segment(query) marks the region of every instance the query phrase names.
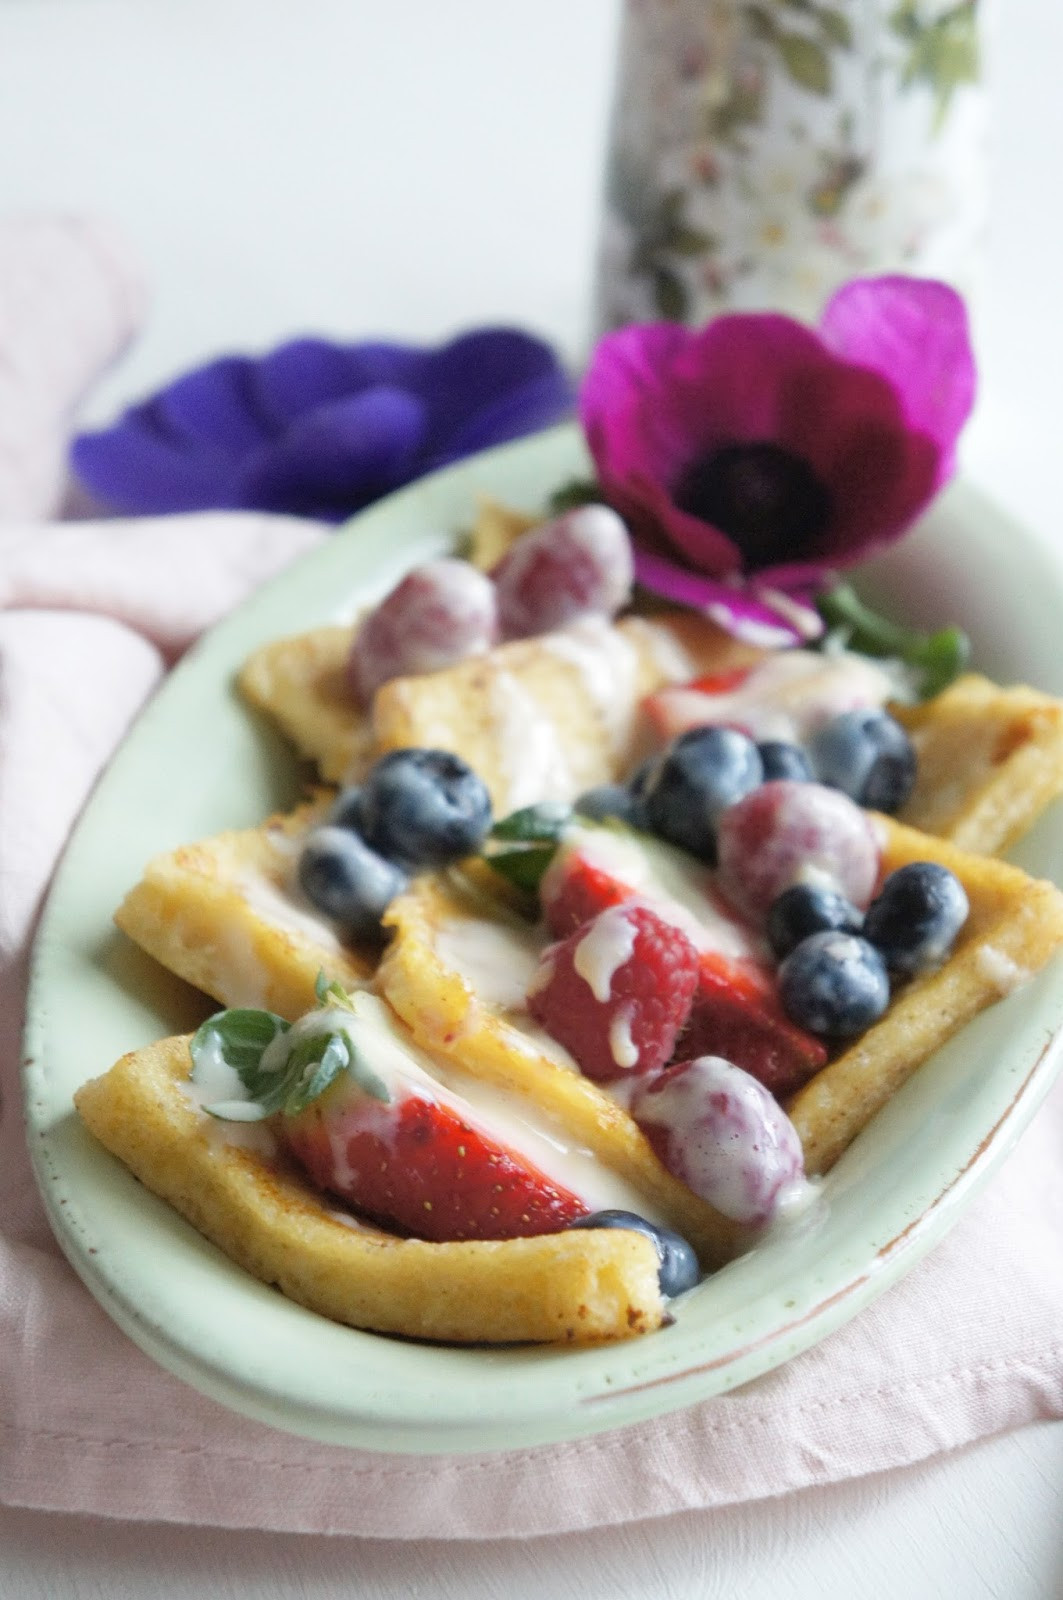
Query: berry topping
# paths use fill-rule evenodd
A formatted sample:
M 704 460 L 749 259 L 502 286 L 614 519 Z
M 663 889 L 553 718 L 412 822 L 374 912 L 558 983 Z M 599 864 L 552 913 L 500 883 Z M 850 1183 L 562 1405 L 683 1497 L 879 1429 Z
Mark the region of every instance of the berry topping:
M 667 1297 L 674 1297 L 695 1286 L 700 1278 L 700 1269 L 696 1253 L 688 1241 L 675 1231 L 652 1223 L 638 1214 L 622 1210 L 604 1210 L 578 1219 L 571 1227 L 582 1229 L 625 1229 L 643 1234 L 651 1240 L 658 1254 L 660 1292 Z
M 915 783 L 917 760 L 915 750 L 907 733 L 885 710 L 851 710 L 826 724 L 812 739 L 810 751 L 814 769 L 822 782 L 840 790 L 862 806 L 889 813 L 897 812 L 905 803 Z
M 858 908 L 836 891 L 812 883 L 798 883 L 785 890 L 772 905 L 768 915 L 766 933 L 773 952 L 781 961 L 803 940 L 814 933 L 834 930 L 854 934 L 861 932 L 864 920 Z
M 348 682 L 360 702 L 367 706 L 378 687 L 392 677 L 433 672 L 490 647 L 498 638 L 497 598 L 491 581 L 468 562 L 444 557 L 416 567 L 369 613 L 355 633 L 347 663 Z
M 760 923 L 781 894 L 796 883 L 811 883 L 835 889 L 858 907 L 866 907 L 873 893 L 879 869 L 880 851 L 872 821 L 862 809 L 842 793 L 819 784 L 778 780 L 765 784 L 728 809 L 720 819 L 718 829 L 719 885 L 730 901 L 755 923 Z
M 328 824 L 360 833 L 361 825 L 361 787 L 352 786 L 340 790 L 326 816 L 325 820 Z
M 814 781 L 813 769 L 805 752 L 799 746 L 779 740 L 772 740 L 758 744 L 757 748 L 761 759 L 765 781 L 784 779 L 809 782 Z
M 342 826 L 324 825 L 308 833 L 299 856 L 297 874 L 300 887 L 312 905 L 340 925 L 355 939 L 372 939 L 380 936 L 380 921 L 389 904 L 406 886 L 406 877 L 401 868 L 377 854 L 355 833 Z
M 837 931 L 825 931 L 810 935 L 791 952 L 779 969 L 778 978 L 782 1005 L 789 1016 L 803 1028 L 830 1038 L 845 1038 L 861 1033 L 884 1014 L 889 1000 L 889 980 L 883 957 L 866 939 Z
M 522 1156 L 467 1122 L 456 1105 L 406 1085 L 385 1102 L 368 1094 L 347 1074 L 302 1111 L 279 1119 L 281 1137 L 318 1186 L 342 1197 L 371 1218 L 429 1240 L 504 1239 L 561 1231 L 587 1211 L 584 1202 L 548 1178 Z
M 504 638 L 522 638 L 550 631 L 588 615 L 612 616 L 628 601 L 633 579 L 633 562 L 629 535 L 619 516 L 605 505 L 592 504 L 577 508 L 519 537 L 491 573 L 496 585 L 500 621 Z
M 729 728 L 709 727 L 694 729 L 675 740 L 651 772 L 642 798 L 648 825 L 656 834 L 710 863 L 716 859 L 716 829 L 721 813 L 757 787 L 763 781 L 763 770 L 755 744 L 746 735 Z
M 602 912 L 564 940 L 546 950 L 528 991 L 529 1013 L 570 1053 L 586 1076 L 602 1082 L 661 1068 L 669 1059 L 690 1011 L 698 975 L 698 953 L 683 933 L 637 902 L 625 902 Z
M 953 873 L 935 862 L 913 862 L 887 876 L 864 921 L 864 935 L 878 949 L 891 972 L 904 977 L 938 964 L 947 956 L 968 915 L 969 903 L 962 885 Z
M 363 785 L 359 810 L 362 833 L 370 846 L 384 856 L 410 867 L 440 866 L 459 860 L 479 850 L 491 824 L 491 803 L 484 783 L 463 760 L 446 750 L 404 749 L 387 754 L 376 763 Z
M 803 1153 L 796 1131 L 772 1095 L 750 1075 L 721 1057 L 704 1056 L 677 1064 L 635 1089 L 630 1111 L 666 1168 L 723 1214 L 745 1224 L 766 1222 L 803 1180 Z
M 582 816 L 590 820 L 600 821 L 614 819 L 636 828 L 641 812 L 640 802 L 630 788 L 614 783 L 605 783 L 587 791 L 575 801 L 575 810 Z
M 679 1053 L 685 1058 L 705 1055 L 722 1056 L 751 1075 L 780 1099 L 794 1092 L 826 1064 L 827 1053 L 821 1041 L 811 1036 L 789 1019 L 782 1010 L 773 976 L 751 959 L 736 960 L 707 949 L 700 954 L 698 985 L 688 1023 L 680 1042 Z

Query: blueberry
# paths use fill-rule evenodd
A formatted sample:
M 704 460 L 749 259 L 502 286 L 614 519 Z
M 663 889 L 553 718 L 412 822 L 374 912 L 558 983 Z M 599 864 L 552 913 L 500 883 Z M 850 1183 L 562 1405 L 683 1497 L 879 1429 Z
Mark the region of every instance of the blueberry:
M 782 741 L 766 741 L 757 745 L 763 768 L 764 781 L 783 779 L 810 782 L 814 781 L 814 773 L 808 757 L 799 746 Z
M 574 809 L 583 817 L 596 821 L 615 819 L 637 828 L 641 810 L 640 802 L 630 789 L 620 784 L 606 783 L 588 790 L 577 799 Z
M 782 959 L 811 934 L 826 931 L 838 931 L 855 934 L 861 931 L 863 918 L 857 907 L 842 894 L 834 890 L 810 884 L 797 883 L 783 892 L 773 903 L 768 914 L 766 932 L 771 947 L 777 957 Z
M 377 762 L 364 783 L 359 810 L 361 830 L 366 842 L 383 856 L 410 867 L 441 866 L 463 858 L 478 851 L 492 823 L 489 794 L 481 779 L 458 756 L 443 750 L 410 748 L 392 752 Z
M 811 1032 L 829 1037 L 847 1037 L 861 1033 L 883 1014 L 889 1001 L 889 980 L 882 956 L 866 939 L 837 931 L 825 931 L 812 934 L 798 945 L 780 966 L 778 976 L 781 1003 L 789 1018 Z
M 361 787 L 353 786 L 342 789 L 336 797 L 326 816 L 325 821 L 327 825 L 348 829 L 354 832 L 361 832 L 360 812 L 361 813 Z
M 686 1239 L 671 1229 L 655 1225 L 636 1213 L 617 1209 L 602 1211 L 585 1216 L 571 1224 L 572 1228 L 593 1229 L 617 1228 L 638 1232 L 651 1239 L 657 1251 L 659 1263 L 659 1282 L 661 1293 L 667 1297 L 674 1297 L 695 1286 L 700 1278 L 699 1264 L 693 1248 Z
M 712 864 L 716 855 L 715 829 L 718 816 L 728 807 L 759 786 L 763 779 L 762 763 L 755 744 L 744 733 L 728 728 L 711 726 L 689 730 L 674 741 L 651 773 L 643 801 L 648 826 L 655 834 Z
M 935 862 L 912 862 L 889 875 L 865 916 L 864 933 L 882 955 L 890 972 L 908 977 L 921 969 L 936 965 L 947 955 L 969 912 L 967 893 L 953 873 Z
M 898 811 L 909 797 L 915 782 L 917 762 L 915 751 L 906 731 L 887 713 L 877 708 L 847 712 L 827 723 L 813 738 L 810 752 L 814 769 L 823 783 L 840 790 L 862 806 L 890 813 Z
M 380 920 L 392 899 L 406 887 L 406 876 L 400 868 L 372 851 L 358 835 L 343 827 L 324 825 L 308 833 L 298 861 L 298 882 L 308 900 L 357 939 L 372 939 L 380 936 Z

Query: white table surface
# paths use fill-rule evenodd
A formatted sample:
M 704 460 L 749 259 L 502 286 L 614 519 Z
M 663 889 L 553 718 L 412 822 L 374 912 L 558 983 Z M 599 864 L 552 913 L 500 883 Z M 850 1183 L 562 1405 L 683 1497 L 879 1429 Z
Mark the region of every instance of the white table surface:
M 618 0 L 539 0 L 535 7 L 470 0 L 0 0 L 0 209 L 103 211 L 118 219 L 142 253 L 153 289 L 152 319 L 140 343 L 96 393 L 85 415 L 100 420 L 125 400 L 220 348 L 260 349 L 297 331 L 437 338 L 472 323 L 513 321 L 544 333 L 576 362 L 587 348 L 590 267 Z M 585 1534 L 512 1543 L 358 1541 L 118 1523 L 0 1507 L 0 1600 L 139 1600 L 150 1595 L 276 1600 L 356 1592 L 365 1600 L 408 1596 L 684 1599 L 822 1600 L 859 1593 L 862 1599 L 1057 1600 L 1063 1593 L 1063 1424 L 1044 1422 L 912 1468 L 765 1502 Z M 1048 539 L 1059 536 L 1062 354 L 1059 263 L 1063 241 L 1057 170 L 1063 143 L 1063 9 L 1037 0 L 1010 0 L 996 27 L 993 233 L 980 327 L 984 398 L 965 451 L 967 468 Z

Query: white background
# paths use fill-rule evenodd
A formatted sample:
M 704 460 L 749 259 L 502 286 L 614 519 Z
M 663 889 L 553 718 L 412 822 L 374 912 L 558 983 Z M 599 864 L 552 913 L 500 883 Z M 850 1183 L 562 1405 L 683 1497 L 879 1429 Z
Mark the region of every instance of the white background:
M 94 397 L 86 417 L 102 421 L 123 401 L 220 349 L 260 349 L 300 331 L 435 339 L 470 324 L 513 321 L 549 336 L 576 365 L 589 343 L 590 277 L 618 0 L 171 0 L 0 0 L 0 209 L 102 211 L 121 224 L 142 255 L 154 298 L 147 333 Z M 747 1507 L 517 1545 L 362 1542 L 142 1527 L 0 1509 L 0 1598 L 176 1596 L 266 1600 L 356 1592 L 368 1600 L 407 1596 L 687 1599 L 692 1596 L 788 1600 L 860 1594 L 862 1599 L 1057 1600 L 1063 1593 L 1063 1425 L 1042 1424 L 911 1470 Z M 984 397 L 967 445 L 967 467 L 1048 538 L 1058 537 L 1063 497 L 1063 318 L 1060 313 L 1063 8 L 1044 0 L 1007 0 L 996 28 L 992 236 L 979 324 Z

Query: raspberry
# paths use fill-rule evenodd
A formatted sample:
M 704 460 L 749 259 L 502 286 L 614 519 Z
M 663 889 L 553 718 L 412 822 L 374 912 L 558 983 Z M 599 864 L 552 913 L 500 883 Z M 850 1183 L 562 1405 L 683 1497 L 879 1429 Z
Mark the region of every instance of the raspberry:
M 611 508 L 588 504 L 521 535 L 494 569 L 502 633 L 508 639 L 527 637 L 555 629 L 586 615 L 613 616 L 628 600 L 633 579 L 633 563 L 630 540 L 623 522 Z
M 566 939 L 548 948 L 527 994 L 530 1014 L 570 1052 L 585 1075 L 601 1082 L 654 1071 L 667 1063 L 689 1014 L 698 978 L 699 956 L 686 935 L 637 902 L 626 902 L 605 910 Z
M 498 638 L 497 600 L 492 582 L 468 562 L 442 557 L 413 569 L 368 615 L 356 632 L 347 662 L 347 678 L 359 702 L 367 706 L 378 687 L 393 677 L 433 672 L 490 647 Z
M 676 1064 L 647 1083 L 640 1080 L 632 1099 L 631 1112 L 666 1168 L 720 1212 L 742 1223 L 759 1224 L 768 1220 L 800 1185 L 804 1172 L 802 1147 L 795 1129 L 770 1093 L 750 1075 L 721 1057 L 709 1055 Z
M 823 785 L 792 780 L 776 780 L 763 784 L 726 810 L 718 820 L 717 837 L 720 888 L 735 907 L 756 924 L 762 923 L 774 901 L 793 884 L 804 882 L 834 889 L 862 911 L 870 901 L 879 872 L 880 850 L 873 824 L 867 814 L 846 796 Z

